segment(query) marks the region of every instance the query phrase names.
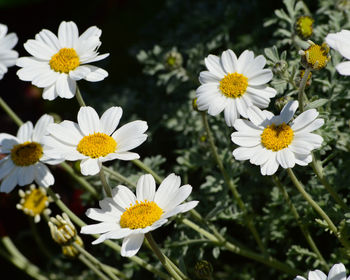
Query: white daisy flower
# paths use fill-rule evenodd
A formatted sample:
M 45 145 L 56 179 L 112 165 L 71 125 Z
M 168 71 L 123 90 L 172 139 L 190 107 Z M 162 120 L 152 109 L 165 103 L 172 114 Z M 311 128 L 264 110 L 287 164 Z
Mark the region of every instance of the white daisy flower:
M 18 76 L 21 80 L 33 82 L 31 83 L 40 88 L 44 88 L 43 93 L 43 99 L 52 100 L 59 96 L 63 98 L 70 98 L 74 97 L 76 90 L 76 81 L 83 79 L 93 82 L 101 81 L 108 76 L 107 72 L 100 68 L 87 64 L 93 62 L 106 58 L 109 54 L 100 55 L 97 51 L 101 44 L 100 39 L 102 31 L 95 26 L 88 28 L 84 33 L 79 36 L 78 29 L 74 22 L 67 22 L 63 21 L 60 25 L 58 31 L 58 37 L 49 30 L 44 29 L 35 36 L 35 40 L 29 40 L 24 44 L 24 48 L 34 57 L 22 57 L 18 59 L 17 66 L 24 67 L 16 72 Z
M 232 141 L 241 147 L 234 150 L 233 154 L 236 160 L 250 160 L 250 163 L 261 166 L 261 171 L 262 175 L 271 175 L 275 173 L 280 165 L 284 168 L 293 168 L 295 164 L 305 166 L 312 161 L 311 151 L 320 147 L 323 140 L 321 136 L 311 133 L 313 131 L 319 128 L 324 124 L 324 120 L 317 118 L 318 112 L 314 109 L 307 110 L 291 121 L 298 106 L 298 101 L 291 101 L 283 107 L 280 115 L 275 116 L 270 112 L 266 110 L 262 111 L 258 108 L 253 106 L 248 109 L 247 114 L 250 121 L 241 119 L 236 120 L 234 127 L 237 131 L 231 134 Z
M 331 33 L 326 36 L 325 40 L 329 46 L 337 51 L 344 57 L 348 60 L 350 60 L 350 31 L 348 30 L 342 30 L 339 32 L 335 33 Z M 350 61 L 340 62 L 336 67 L 336 68 L 339 74 L 349 76 L 350 74 Z
M 48 125 L 54 122 L 53 117 L 45 114 L 37 122 L 34 128 L 32 122 L 29 121 L 20 126 L 16 137 L 6 133 L 0 133 L 0 153 L 7 154 L 0 162 L 0 180 L 2 180 L 0 187 L 0 192 L 10 192 L 16 185 L 23 186 L 31 183 L 34 181 L 40 186 L 47 187 L 54 184 L 54 178 L 47 166 L 44 164 L 58 164 L 64 160 L 59 158 L 55 159 L 48 156 L 47 153 L 49 148 L 43 144 L 43 138 L 46 133 L 46 129 Z
M 109 239 L 120 239 L 124 237 L 120 255 L 128 257 L 134 256 L 139 250 L 143 242 L 145 234 L 161 226 L 167 222 L 168 218 L 177 214 L 186 212 L 194 208 L 198 203 L 198 201 L 191 201 L 186 203 L 182 203 L 190 194 L 193 188 L 189 185 L 181 186 L 181 178 L 172 173 L 164 179 L 156 192 L 155 180 L 152 175 L 148 174 L 140 177 L 137 183 L 136 192 L 136 196 L 127 187 L 120 185 L 112 190 L 113 198 L 106 198 L 99 202 L 100 208 L 91 208 L 87 210 L 86 215 L 90 218 L 99 222 L 98 224 L 88 225 L 81 228 L 81 233 L 88 234 L 102 234 L 99 238 L 92 242 L 92 244 L 97 244 Z
M 18 42 L 18 38 L 16 34 L 14 33 L 7 34 L 8 30 L 7 26 L 3 24 L 0 24 L 0 80 L 3 78 L 4 74 L 8 72 L 8 67 L 10 67 L 15 65 L 18 57 L 18 52 L 12 49 L 17 43 Z
M 205 60 L 205 65 L 209 71 L 204 71 L 200 73 L 199 81 L 201 85 L 196 92 L 198 109 L 202 111 L 208 110 L 209 114 L 214 116 L 219 114 L 224 110 L 225 121 L 228 126 L 233 126 L 234 122 L 240 115 L 247 118 L 247 111 L 248 107 L 254 105 L 260 108 L 264 108 L 268 107 L 271 98 L 276 95 L 276 90 L 265 85 L 273 78 L 272 70 L 267 69 L 263 69 L 266 63 L 266 59 L 261 55 L 254 58 L 254 52 L 246 50 L 240 55 L 238 59 L 232 50 L 227 50 L 222 53 L 221 58 L 214 55 L 209 55 Z
M 333 265 L 328 274 L 328 277 L 326 274 L 319 270 L 310 271 L 308 275 L 308 279 L 305 278 L 301 276 L 297 276 L 294 280 L 350 280 L 350 277 L 346 278 L 346 271 L 345 266 L 341 263 Z
M 139 159 L 139 155 L 128 151 L 135 148 L 144 142 L 148 136 L 144 133 L 148 127 L 146 121 L 135 121 L 128 123 L 116 130 L 122 115 L 122 107 L 112 107 L 105 111 L 100 119 L 96 111 L 91 107 L 86 107 L 81 107 L 77 115 L 78 123 L 70 121 L 64 121 L 59 124 L 51 124 L 48 128 L 49 135 L 45 137 L 44 141 L 47 146 L 52 147 L 48 154 L 54 158 L 63 158 L 70 161 L 82 160 L 80 164 L 82 175 L 96 175 L 100 170 L 103 162 L 116 159 L 127 160 Z

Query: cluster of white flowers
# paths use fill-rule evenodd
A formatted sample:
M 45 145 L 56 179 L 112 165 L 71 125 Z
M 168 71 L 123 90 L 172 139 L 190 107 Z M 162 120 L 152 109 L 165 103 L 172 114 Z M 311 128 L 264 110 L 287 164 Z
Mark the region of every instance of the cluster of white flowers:
M 227 125 L 237 130 L 231 134 L 231 141 L 239 146 L 232 152 L 236 160 L 248 160 L 253 164 L 260 166 L 262 175 L 273 175 L 279 167 L 292 169 L 296 164 L 304 166 L 312 161 L 311 151 L 322 146 L 323 138 L 319 135 L 312 133 L 324 124 L 324 120 L 318 118 L 318 112 L 314 109 L 307 110 L 294 119 L 294 115 L 298 108 L 298 101 L 291 101 L 285 105 L 279 115 L 263 109 L 269 106 L 271 98 L 275 97 L 276 90 L 266 85 L 273 77 L 271 69 L 264 69 L 267 60 L 261 55 L 255 57 L 252 51 L 246 50 L 238 58 L 232 50 L 225 50 L 221 56 L 210 55 L 204 60 L 208 71 L 201 72 L 199 78 L 201 85 L 196 91 L 198 109 L 214 116 L 224 111 L 224 117 Z M 0 133 L 0 150 L 5 156 L 0 162 L 0 191 L 9 193 L 16 185 L 23 186 L 35 181 L 39 186 L 48 187 L 54 184 L 54 177 L 46 164 L 57 165 L 65 160 L 72 161 L 81 160 L 80 166 L 82 175 L 95 175 L 100 172 L 103 162 L 116 159 L 125 160 L 139 159 L 139 154 L 130 151 L 142 144 L 148 138 L 145 133 L 148 128 L 147 123 L 139 120 L 128 123 L 117 129 L 122 115 L 122 108 L 115 106 L 105 111 L 100 118 L 98 114 L 92 107 L 85 106 L 80 108 L 77 117 L 77 123 L 66 120 L 57 125 L 51 116 L 45 114 L 34 125 L 29 121 L 21 125 L 16 136 Z M 109 75 L 105 70 L 88 64 L 106 58 L 109 54 L 99 54 L 101 30 L 93 25 L 80 35 L 76 23 L 63 21 L 58 28 L 58 36 L 45 29 L 38 33 L 33 40 L 28 40 L 23 46 L 31 56 L 18 58 L 18 53 L 12 49 L 17 42 L 17 36 L 13 33 L 7 35 L 7 27 L 0 24 L 0 80 L 7 71 L 7 67 L 16 65 L 22 68 L 16 72 L 19 78 L 43 89 L 43 99 L 53 100 L 57 97 L 70 98 L 75 97 L 77 86 L 76 81 L 83 79 L 94 82 L 104 80 Z M 142 245 L 145 234 L 165 224 L 171 216 L 191 210 L 197 205 L 198 201 L 183 203 L 191 193 L 192 189 L 190 185 L 181 186 L 181 178 L 171 173 L 160 185 L 157 191 L 154 178 L 150 175 L 142 175 L 137 182 L 136 196 L 125 186 L 119 185 L 113 189 L 112 196 L 99 201 L 100 208 L 90 208 L 85 215 L 99 223 L 82 227 L 81 234 L 101 234 L 92 244 L 97 244 L 109 239 L 123 239 L 121 254 L 129 257 L 135 255 Z M 343 30 L 339 33 L 329 34 L 326 38 L 327 43 L 346 58 L 350 60 L 350 31 Z M 333 279 L 346 280 L 345 266 L 338 264 L 331 269 L 328 276 L 317 270 L 309 273 L 309 279 Z M 350 75 L 350 61 L 339 63 L 336 68 L 340 74 Z M 305 278 L 297 276 L 300 280 Z

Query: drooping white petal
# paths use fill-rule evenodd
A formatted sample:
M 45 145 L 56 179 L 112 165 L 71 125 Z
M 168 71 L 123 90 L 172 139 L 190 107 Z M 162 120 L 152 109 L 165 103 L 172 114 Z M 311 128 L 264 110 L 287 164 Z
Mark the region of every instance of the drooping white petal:
M 293 117 L 298 107 L 298 101 L 290 101 L 285 105 L 281 111 L 280 116 L 283 122 L 287 124 Z
M 140 249 L 144 239 L 144 234 L 132 234 L 132 235 L 125 237 L 123 240 L 121 251 L 121 255 L 125 257 L 131 257 L 135 255 L 139 250 Z
M 142 201 L 148 200 L 149 201 L 153 201 L 155 195 L 155 191 L 156 187 L 155 181 L 152 175 L 148 174 L 144 175 L 142 175 L 139 179 L 137 183 L 136 190 L 136 194 L 137 200 Z
M 227 97 L 221 94 L 216 94 L 215 97 L 212 98 L 208 108 L 208 114 L 215 116 L 222 112 L 224 110 L 227 103 Z M 197 99 L 197 103 L 198 105 L 198 101 Z
M 92 158 L 85 158 L 87 159 L 83 159 L 80 164 L 81 172 L 82 174 L 86 176 L 91 175 L 95 175 L 100 172 L 101 168 L 101 163 L 98 159 Z
M 102 81 L 104 79 L 108 76 L 108 72 L 101 68 L 95 66 L 89 65 L 85 65 L 85 67 L 89 68 L 90 72 L 83 78 L 86 80 L 92 82 Z
M 54 100 L 58 95 L 57 91 L 56 90 L 56 85 L 54 84 L 48 87 L 44 88 L 43 93 L 42 95 L 43 99 L 50 100 Z
M 0 163 L 0 180 L 7 176 L 15 167 L 15 166 L 13 162 L 10 157 L 5 157 L 7 158 L 2 159 Z
M 13 168 L 10 174 L 4 178 L 0 186 L 0 192 L 3 192 L 8 193 L 12 191 L 18 183 L 18 168 Z
M 74 80 L 70 79 L 68 75 L 64 73 L 60 73 L 60 74 L 56 81 L 56 89 L 58 96 L 62 97 L 60 98 L 65 98 L 69 99 L 74 97 L 75 96 L 76 88 L 76 83 Z
M 342 263 L 338 263 L 338 264 L 333 265 L 330 271 L 329 272 L 327 280 L 346 280 L 346 271 L 345 267 Z
M 257 150 L 250 158 L 250 163 L 257 165 L 261 165 L 265 163 L 272 157 L 274 157 L 274 156 L 272 153 L 274 152 L 265 148 L 260 145 L 259 144 L 260 149 Z
M 286 148 L 276 152 L 278 153 L 277 154 L 276 157 L 278 163 L 284 168 L 293 168 L 295 165 L 295 159 L 294 154 L 290 149 Z
M 29 184 L 33 182 L 35 173 L 35 167 L 34 165 L 30 165 L 30 166 L 17 167 L 18 169 L 18 184 L 19 186 L 23 186 Z
M 53 176 L 48 167 L 45 165 L 39 162 L 35 165 L 35 175 L 34 175 L 36 183 L 40 186 L 47 187 L 48 187 L 54 184 L 55 181 Z
M 268 161 L 261 165 L 261 174 L 264 175 L 273 175 L 277 170 L 279 166 L 279 165 L 276 159 L 276 153 L 272 153 L 271 156 Z
M 238 119 L 239 115 L 239 113 L 237 109 L 235 101 L 232 99 L 228 99 L 227 102 L 226 106 L 224 110 L 224 115 L 226 124 L 230 127 L 234 126 L 235 121 Z

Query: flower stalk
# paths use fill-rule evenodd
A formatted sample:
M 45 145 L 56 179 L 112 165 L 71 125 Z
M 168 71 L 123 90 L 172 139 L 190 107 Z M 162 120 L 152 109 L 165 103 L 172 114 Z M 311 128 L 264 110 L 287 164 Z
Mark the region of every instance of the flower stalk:
M 299 109 L 301 113 L 304 112 L 304 92 L 306 85 L 308 77 L 311 71 L 311 68 L 306 66 L 305 71 L 300 83 L 298 93 Z

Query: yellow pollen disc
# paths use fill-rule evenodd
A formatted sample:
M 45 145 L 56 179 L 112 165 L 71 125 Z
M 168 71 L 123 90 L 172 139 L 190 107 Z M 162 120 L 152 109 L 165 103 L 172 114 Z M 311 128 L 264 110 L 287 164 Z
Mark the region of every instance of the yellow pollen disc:
M 235 73 L 229 73 L 220 81 L 220 85 L 219 88 L 222 93 L 223 94 L 228 97 L 235 98 L 241 97 L 246 91 L 248 84 L 248 78 L 241 74 Z
M 149 201 L 145 200 L 140 202 L 136 200 L 136 204 L 130 207 L 121 215 L 120 224 L 121 228 L 128 228 L 133 229 L 144 228 L 151 225 L 155 222 L 160 219 L 161 215 L 163 214 L 163 210 L 153 201 Z
M 312 34 L 313 30 L 313 25 L 314 19 L 308 16 L 302 16 L 300 17 L 299 17 L 296 23 L 296 28 L 298 35 L 304 39 L 305 39 L 309 38 Z
M 271 150 L 276 151 L 282 150 L 290 145 L 293 139 L 294 134 L 292 128 L 288 125 L 284 123 L 280 125 L 276 126 L 275 124 L 269 125 L 266 127 L 261 135 L 261 142 L 263 146 L 267 149 Z
M 15 145 L 13 147 L 11 150 L 11 158 L 15 165 L 20 166 L 27 166 L 32 165 L 39 161 L 43 154 L 43 150 L 42 145 L 36 142 L 29 142 L 29 141 L 24 143 Z
M 92 158 L 96 158 L 103 157 L 111 153 L 115 152 L 117 145 L 116 141 L 110 136 L 106 134 L 97 132 L 99 133 L 97 133 L 91 134 L 87 136 L 84 136 L 80 141 L 77 147 L 77 150 L 81 153 L 87 156 Z
M 23 209 L 32 210 L 28 212 L 30 213 L 34 216 L 42 213 L 46 207 L 47 205 L 48 198 L 44 192 L 39 189 L 33 189 L 30 193 L 25 195 L 24 200 L 22 204 Z
M 330 56 L 328 55 L 329 49 L 329 47 L 325 44 L 319 45 L 315 44 L 310 46 L 306 51 L 305 49 L 305 57 L 307 62 L 313 69 L 318 70 L 324 68 L 329 60 L 330 60 Z
M 76 52 L 73 48 L 63 48 L 59 50 L 59 52 L 52 56 L 50 61 L 49 62 L 51 69 L 52 69 L 57 72 L 64 73 L 68 73 L 76 68 L 80 65 L 80 62 L 79 57 Z

